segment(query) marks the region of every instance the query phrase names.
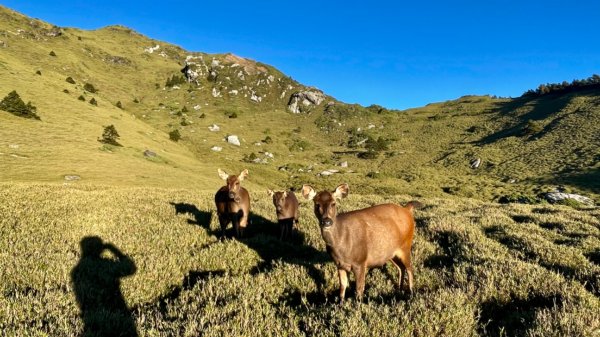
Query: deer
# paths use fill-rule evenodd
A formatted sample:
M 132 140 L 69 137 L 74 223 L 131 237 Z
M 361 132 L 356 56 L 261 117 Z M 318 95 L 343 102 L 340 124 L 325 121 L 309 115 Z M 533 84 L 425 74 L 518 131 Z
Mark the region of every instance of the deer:
M 215 195 L 215 202 L 219 221 L 221 229 L 221 234 L 224 238 L 227 225 L 232 222 L 235 232 L 236 238 L 241 238 L 247 225 L 250 208 L 250 197 L 248 192 L 245 188 L 241 186 L 241 182 L 248 176 L 248 170 L 244 169 L 239 175 L 230 175 L 219 168 L 218 173 L 219 177 L 226 181 L 226 185 L 220 188 Z
M 349 185 L 344 183 L 338 186 L 331 192 L 325 190 L 318 193 L 309 185 L 303 185 L 302 194 L 305 199 L 314 200 L 314 213 L 318 220 L 322 237 L 325 242 L 327 251 L 332 258 L 337 268 L 340 285 L 339 291 L 340 301 L 344 301 L 345 292 L 349 284 L 347 272 L 352 272 L 356 280 L 356 297 L 361 300 L 364 292 L 366 275 L 368 268 L 384 266 L 390 259 L 397 269 L 399 276 L 398 285 L 401 291 L 404 286 L 404 272 L 408 277 L 408 285 L 411 295 L 413 291 L 413 269 L 411 261 L 411 250 L 415 227 L 413 210 L 422 206 L 419 202 L 413 201 L 403 206 L 389 203 L 338 214 L 336 200 L 347 197 L 349 190 Z
M 268 195 L 272 197 L 275 208 L 280 230 L 280 240 L 285 240 L 291 238 L 292 234 L 293 228 L 297 228 L 298 222 L 298 211 L 299 203 L 293 191 L 276 191 L 267 190 Z

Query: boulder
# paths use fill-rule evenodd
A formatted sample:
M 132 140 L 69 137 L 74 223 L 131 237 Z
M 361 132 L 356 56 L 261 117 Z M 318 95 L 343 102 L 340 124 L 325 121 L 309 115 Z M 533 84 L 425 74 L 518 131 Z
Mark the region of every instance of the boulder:
M 292 94 L 288 103 L 288 111 L 295 113 L 301 113 L 305 111 L 313 105 L 320 105 L 323 101 L 325 99 L 325 95 L 321 91 L 315 90 L 306 90 Z
M 150 150 L 145 150 L 143 153 L 145 157 L 156 157 L 157 155 L 156 153 Z
M 552 203 L 556 203 L 562 201 L 566 199 L 571 199 L 583 204 L 587 205 L 592 206 L 594 205 L 594 201 L 591 199 L 587 197 L 576 194 L 572 194 L 560 192 L 549 192 L 544 195 L 544 197 L 548 202 Z
M 220 127 L 218 125 L 214 124 L 213 124 L 207 128 L 212 132 L 220 131 Z
M 233 145 L 240 146 L 241 144 L 239 139 L 238 136 L 234 135 L 230 135 L 226 137 L 226 141 L 229 143 Z

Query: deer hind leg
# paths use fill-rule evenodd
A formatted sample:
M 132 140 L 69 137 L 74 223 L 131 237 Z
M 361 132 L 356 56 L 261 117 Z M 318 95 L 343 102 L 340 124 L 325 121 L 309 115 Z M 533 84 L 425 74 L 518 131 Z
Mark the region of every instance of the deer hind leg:
M 406 268 L 404 266 L 401 259 L 396 256 L 392 258 L 392 261 L 394 265 L 398 271 L 398 280 L 397 284 L 400 290 L 403 288 L 404 278 L 404 272 Z
M 338 269 L 338 273 L 340 285 L 340 289 L 339 294 L 340 298 L 340 302 L 344 302 L 345 292 L 349 284 L 347 273 L 346 271 L 342 269 Z
M 413 269 L 411 261 L 411 257 L 410 250 L 406 251 L 407 250 L 402 250 L 398 252 L 398 253 L 393 259 L 396 264 L 401 263 L 401 264 L 404 268 L 408 277 L 409 290 L 412 294 L 414 288 L 413 281 Z M 401 280 L 401 287 L 403 282 Z
M 225 214 L 219 214 L 218 217 L 221 229 L 221 236 L 224 237 L 225 237 L 226 231 L 227 226 L 230 220 L 229 216 Z

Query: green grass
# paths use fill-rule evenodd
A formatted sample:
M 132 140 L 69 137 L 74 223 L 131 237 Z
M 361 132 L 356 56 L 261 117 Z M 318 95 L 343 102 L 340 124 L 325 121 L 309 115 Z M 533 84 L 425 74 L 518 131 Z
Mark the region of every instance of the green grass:
M 0 194 L 0 249 L 0 327 L 6 335 L 38 335 L 67 336 L 78 334 L 97 323 L 105 329 L 133 324 L 141 336 L 186 335 L 311 335 L 494 336 L 542 336 L 555 335 L 592 336 L 599 332 L 600 288 L 600 226 L 598 209 L 575 210 L 564 206 L 499 205 L 466 199 L 420 199 L 427 206 L 417 212 L 417 229 L 413 253 L 415 269 L 415 296 L 409 297 L 395 287 L 395 270 L 390 266 L 369 271 L 365 300 L 361 304 L 355 300 L 352 280 L 348 301 L 342 305 L 337 303 L 337 281 L 335 267 L 326 253 L 310 203 L 301 201 L 300 236 L 290 243 L 279 242 L 273 207 L 267 194 L 250 188 L 253 214 L 248 238 L 219 240 L 212 192 L 150 188 L 84 187 L 53 185 L 3 184 Z M 106 251 L 101 260 L 89 260 L 81 254 L 80 241 L 91 235 L 113 245 L 132 260 L 138 271 L 119 280 L 115 275 L 124 267 L 123 260 Z M 94 294 L 110 289 L 108 278 L 120 281 L 120 294 L 127 305 L 121 308 L 113 301 L 100 308 L 80 310 L 76 297 L 77 291 Z M 344 211 L 388 201 L 405 203 L 409 196 L 351 196 L 341 205 Z

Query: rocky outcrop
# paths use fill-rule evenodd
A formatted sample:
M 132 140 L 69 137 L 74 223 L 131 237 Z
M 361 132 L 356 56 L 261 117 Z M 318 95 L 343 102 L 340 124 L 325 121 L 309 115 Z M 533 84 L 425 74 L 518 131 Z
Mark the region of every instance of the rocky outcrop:
M 576 194 L 572 194 L 560 192 L 549 192 L 544 195 L 544 197 L 548 202 L 553 203 L 557 203 L 567 199 L 575 200 L 576 201 L 583 204 L 593 206 L 595 202 L 591 199 L 587 197 Z
M 321 104 L 325 99 L 325 95 L 320 90 L 313 89 L 297 92 L 291 95 L 287 108 L 289 112 L 296 113 L 300 113 L 309 112 L 313 106 L 317 106 Z

